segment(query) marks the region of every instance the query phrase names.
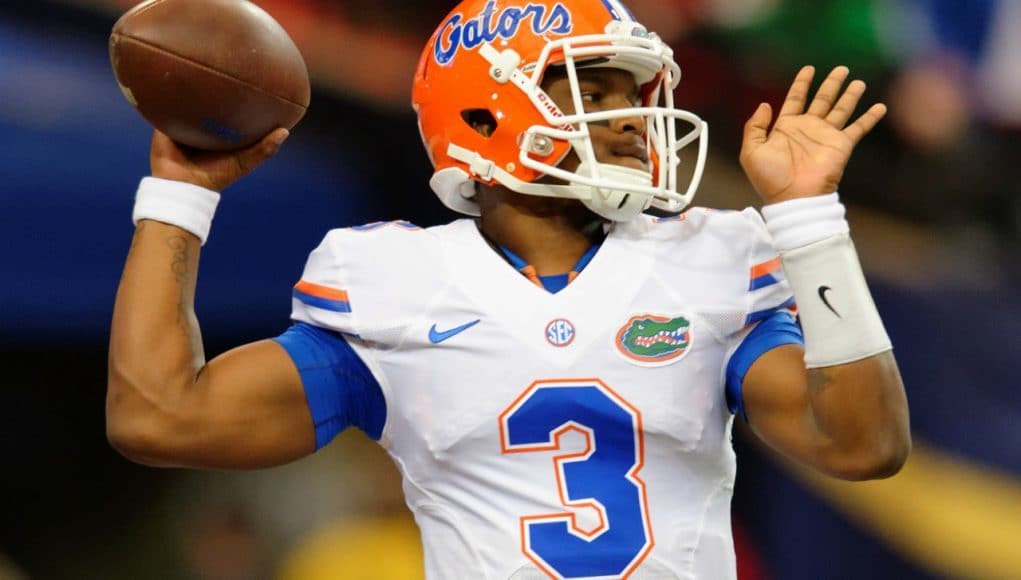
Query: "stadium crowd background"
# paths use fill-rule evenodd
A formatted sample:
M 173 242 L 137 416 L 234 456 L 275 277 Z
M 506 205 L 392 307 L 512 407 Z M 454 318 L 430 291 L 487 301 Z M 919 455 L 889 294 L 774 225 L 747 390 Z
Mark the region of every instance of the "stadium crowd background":
M 871 87 L 866 99 L 886 101 L 891 114 L 856 152 L 842 186 L 856 243 L 899 357 L 912 409 L 916 451 L 902 473 L 889 481 L 850 485 L 822 479 L 779 461 L 736 429 L 740 468 L 734 508 L 741 580 L 1021 578 L 1021 340 L 1021 199 L 1017 177 L 1021 149 L 1021 1 L 992 0 L 631 0 L 634 13 L 672 43 L 684 74 L 676 100 L 709 121 L 712 153 L 697 204 L 739 208 L 757 201 L 736 164 L 741 124 L 761 99 L 777 103 L 799 64 L 847 65 Z M 405 579 L 420 578 L 416 532 L 401 498 L 397 473 L 383 452 L 354 430 L 312 458 L 284 468 L 241 474 L 147 469 L 120 459 L 104 441 L 105 347 L 114 293 L 132 230 L 129 217 L 134 187 L 147 172 L 149 129 L 120 96 L 106 59 L 106 35 L 130 0 L 0 2 L 0 266 L 0 362 L 0 579 Z M 197 302 L 208 354 L 281 332 L 288 325 L 289 291 L 310 251 L 328 228 L 398 217 L 429 226 L 452 218 L 428 189 L 429 169 L 408 103 L 412 72 L 421 46 L 454 2 L 435 0 L 267 0 L 258 2 L 282 22 L 305 53 L 315 83 L 312 109 L 278 158 L 226 194 L 204 255 Z

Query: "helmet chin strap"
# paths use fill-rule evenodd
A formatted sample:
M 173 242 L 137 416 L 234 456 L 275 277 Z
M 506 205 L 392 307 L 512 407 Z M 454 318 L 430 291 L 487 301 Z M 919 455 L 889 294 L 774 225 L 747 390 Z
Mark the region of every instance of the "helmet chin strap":
M 648 208 L 652 200 L 651 196 L 633 193 L 625 189 L 588 186 L 592 189 L 591 195 L 582 201 L 590 210 L 612 221 L 625 221 L 629 220 Z M 593 177 L 597 175 L 615 184 L 642 186 L 652 186 L 652 177 L 648 172 L 621 166 L 597 162 L 593 164 L 582 162 L 574 173 L 586 177 Z
M 593 164 L 582 162 L 574 173 L 581 177 L 589 178 L 598 175 L 618 187 L 602 187 L 579 184 L 560 185 L 522 181 L 478 153 L 451 143 L 448 147 L 448 155 L 468 165 L 472 176 L 477 176 L 487 181 L 494 180 L 511 190 L 522 194 L 573 199 L 577 199 L 595 213 L 611 221 L 628 221 L 649 207 L 652 197 L 646 194 L 634 194 L 627 186 L 651 186 L 652 178 L 648 172 L 621 166 L 597 162 Z M 448 181 L 453 180 L 470 183 L 470 175 L 459 169 L 450 168 L 451 175 L 444 174 L 443 178 Z M 467 202 L 474 193 L 473 188 L 459 188 L 460 194 Z M 451 205 L 452 200 L 447 200 L 448 207 L 464 211 Z M 479 214 L 475 211 L 464 213 Z

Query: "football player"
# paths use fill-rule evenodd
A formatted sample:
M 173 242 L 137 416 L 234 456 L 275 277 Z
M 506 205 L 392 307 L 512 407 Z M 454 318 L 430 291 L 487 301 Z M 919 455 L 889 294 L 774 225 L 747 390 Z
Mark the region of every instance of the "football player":
M 312 253 L 292 295 L 293 326 L 277 338 L 245 345 L 206 362 L 193 306 L 198 260 L 221 191 L 275 153 L 288 134 L 280 129 L 242 153 L 191 155 L 157 132 L 152 143 L 152 175 L 140 184 L 134 214 L 137 228 L 117 297 L 112 330 L 107 414 L 109 439 L 122 454 L 145 464 L 211 468 L 255 468 L 288 462 L 310 454 L 350 425 L 361 428 L 389 452 L 402 474 L 408 504 L 421 529 L 429 578 L 736 578 L 729 509 L 736 469 L 730 429 L 737 415 L 767 444 L 792 459 L 837 477 L 856 480 L 890 476 L 904 464 L 910 445 L 906 399 L 887 336 L 867 290 L 836 190 L 852 150 L 886 113 L 878 104 L 851 120 L 866 87 L 843 67 L 832 70 L 811 99 L 812 67 L 799 71 L 779 112 L 762 103 L 746 123 L 741 163 L 765 205 L 761 213 L 688 209 L 705 161 L 707 127 L 696 115 L 674 108 L 673 93 L 681 75 L 670 48 L 616 0 L 465 0 L 444 20 L 426 46 L 415 77 L 413 97 L 426 150 L 436 169 L 430 185 L 447 206 L 470 217 L 430 229 L 390 222 L 332 230 Z M 679 150 L 698 146 L 690 181 L 681 176 Z

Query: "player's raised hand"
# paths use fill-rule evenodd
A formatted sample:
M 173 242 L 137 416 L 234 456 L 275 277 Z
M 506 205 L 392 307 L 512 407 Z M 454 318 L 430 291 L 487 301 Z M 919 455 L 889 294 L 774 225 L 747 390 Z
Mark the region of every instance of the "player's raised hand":
M 247 148 L 235 151 L 218 152 L 197 150 L 181 146 L 159 131 L 154 131 L 150 157 L 151 171 L 154 177 L 186 182 L 219 192 L 225 189 L 242 177 L 248 174 L 263 162 L 275 155 L 290 133 L 286 129 L 280 128 L 270 133 L 259 142 Z
M 835 67 L 823 82 L 812 101 L 808 104 L 808 94 L 815 73 L 814 67 L 805 66 L 797 74 L 776 120 L 771 129 L 772 109 L 767 103 L 762 103 L 746 123 L 740 161 L 748 178 L 767 204 L 803 197 L 831 193 L 836 190 L 854 147 L 886 114 L 885 104 L 875 104 L 853 122 L 847 124 L 866 87 L 864 82 L 855 80 L 842 89 L 850 71 L 845 66 Z

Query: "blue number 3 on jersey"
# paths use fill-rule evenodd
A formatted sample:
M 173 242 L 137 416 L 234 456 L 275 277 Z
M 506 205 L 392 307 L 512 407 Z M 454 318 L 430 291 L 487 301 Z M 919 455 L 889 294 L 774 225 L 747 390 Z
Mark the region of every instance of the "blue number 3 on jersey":
M 644 483 L 637 475 L 643 465 L 644 448 L 640 412 L 598 379 L 538 381 L 532 384 L 499 418 L 503 454 L 560 451 L 562 437 L 572 431 L 584 437 L 586 447 L 581 452 L 553 455 L 553 461 L 560 502 L 569 511 L 549 514 L 530 514 L 521 516 L 522 552 L 552 578 L 624 578 L 637 567 L 653 547 Z M 582 526 L 578 520 L 581 510 L 593 510 L 597 515 L 596 525 Z

